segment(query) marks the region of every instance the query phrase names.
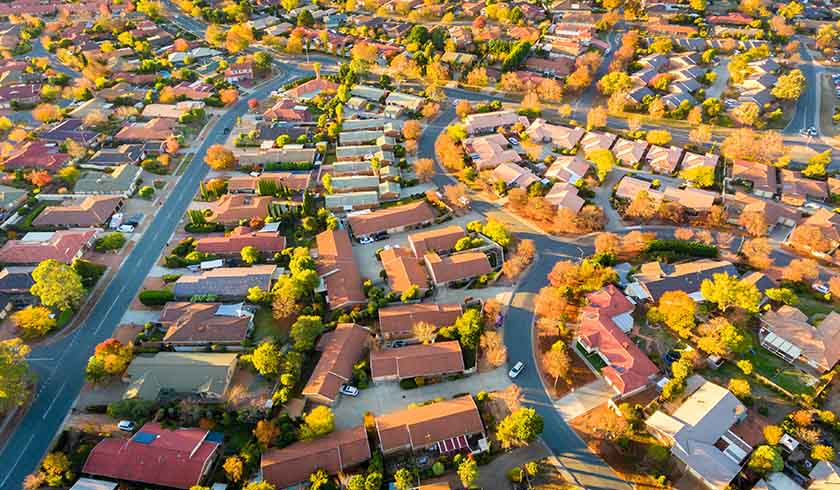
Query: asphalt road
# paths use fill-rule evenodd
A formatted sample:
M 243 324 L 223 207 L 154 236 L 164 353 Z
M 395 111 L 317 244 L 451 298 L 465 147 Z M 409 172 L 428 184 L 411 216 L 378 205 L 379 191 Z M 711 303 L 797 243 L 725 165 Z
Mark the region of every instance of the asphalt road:
M 70 335 L 45 346 L 33 349 L 30 362 L 39 379 L 36 395 L 25 416 L 0 453 L 0 490 L 19 490 L 25 477 L 36 469 L 74 403 L 84 383 L 84 370 L 88 359 L 97 344 L 110 337 L 184 214 L 199 185 L 208 170 L 203 160 L 209 146 L 223 139 L 223 128 L 234 126 L 236 118 L 247 111 L 247 100 L 242 98 L 223 114 L 207 133 L 205 140 L 194 154 L 192 162 L 124 263 L 105 290 L 82 326 Z M 279 75 L 252 93 L 249 98 L 263 99 L 299 73 L 295 69 Z

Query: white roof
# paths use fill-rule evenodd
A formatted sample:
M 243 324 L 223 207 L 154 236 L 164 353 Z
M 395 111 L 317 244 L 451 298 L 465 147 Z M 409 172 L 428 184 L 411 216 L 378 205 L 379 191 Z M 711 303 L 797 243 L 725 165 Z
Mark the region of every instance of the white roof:
M 769 332 L 764 338 L 764 343 L 771 346 L 777 350 L 785 353 L 793 359 L 798 359 L 803 351 L 800 348 L 772 332 Z

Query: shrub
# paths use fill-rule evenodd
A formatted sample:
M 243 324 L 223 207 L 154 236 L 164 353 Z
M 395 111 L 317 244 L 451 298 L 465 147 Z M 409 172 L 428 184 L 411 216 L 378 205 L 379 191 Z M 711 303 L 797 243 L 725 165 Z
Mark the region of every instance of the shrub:
M 95 250 L 98 252 L 104 252 L 118 250 L 124 246 L 126 239 L 122 233 L 116 232 L 111 232 L 96 240 L 95 245 Z
M 149 186 L 143 186 L 143 187 L 139 189 L 138 194 L 141 198 L 148 199 L 149 199 L 154 195 L 155 191 L 153 187 Z
M 109 404 L 107 408 L 107 414 L 111 417 L 117 419 L 127 419 L 137 421 L 148 418 L 155 407 L 155 402 L 146 400 L 121 400 Z
M 166 283 L 171 283 L 176 281 L 182 276 L 179 274 L 166 274 L 162 276 L 163 281 Z
M 669 252 L 697 257 L 702 257 L 713 258 L 718 256 L 718 247 L 698 242 L 679 240 L 654 240 L 647 245 L 646 250 L 647 253 Z
M 174 294 L 169 290 L 165 289 L 163 290 L 150 290 L 142 291 L 139 295 L 139 299 L 141 303 L 147 306 L 159 306 L 174 300 Z
M 521 467 L 514 467 L 507 472 L 507 476 L 510 481 L 514 483 L 521 483 L 523 474 Z

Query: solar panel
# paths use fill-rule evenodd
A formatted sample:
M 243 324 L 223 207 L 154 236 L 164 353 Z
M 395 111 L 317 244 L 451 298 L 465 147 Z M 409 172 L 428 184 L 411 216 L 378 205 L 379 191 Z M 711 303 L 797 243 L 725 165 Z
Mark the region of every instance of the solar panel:
M 205 438 L 206 441 L 211 442 L 219 443 L 223 443 L 224 439 L 224 434 L 219 432 L 209 432 Z
M 149 444 L 153 442 L 157 438 L 157 434 L 142 432 L 137 432 L 133 438 L 134 442 L 142 444 Z

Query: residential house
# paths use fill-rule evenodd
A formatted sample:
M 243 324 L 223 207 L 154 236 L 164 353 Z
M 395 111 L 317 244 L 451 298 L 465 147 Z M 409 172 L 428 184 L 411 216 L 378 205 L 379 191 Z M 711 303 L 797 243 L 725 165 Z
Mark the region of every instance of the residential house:
M 775 226 L 779 225 L 792 228 L 802 221 L 800 213 L 795 209 L 774 200 L 763 199 L 752 195 L 741 192 L 737 192 L 727 197 L 726 204 L 726 208 L 730 217 L 729 221 L 732 223 L 738 223 L 740 216 L 745 213 L 758 213 L 763 217 L 771 232 Z
M 476 166 L 478 170 L 484 170 L 493 169 L 503 164 L 519 162 L 522 160 L 517 151 L 508 148 L 509 142 L 503 135 L 496 133 L 494 134 L 469 138 L 464 141 L 464 145 L 470 157 Z
M 553 185 L 549 192 L 545 195 L 545 200 L 549 203 L 557 207 L 558 211 L 561 209 L 567 209 L 576 215 L 585 204 L 585 200 L 578 195 L 578 188 L 571 184 L 566 182 L 558 182 Z
M 826 372 L 832 369 L 840 359 L 840 313 L 833 311 L 820 322 L 818 326 L 811 325 L 807 315 L 794 306 L 784 305 L 776 311 L 768 311 L 761 316 L 761 329 L 759 335 L 761 345 L 789 363 L 800 361 L 821 372 Z
M 335 329 L 322 335 L 318 342 L 316 349 L 322 353 L 302 393 L 311 402 L 328 405 L 332 405 L 337 401 L 342 384 L 349 383 L 353 375 L 353 366 L 363 357 L 364 351 L 367 350 L 370 331 L 366 328 L 352 323 L 339 323 Z
M 713 170 L 716 168 L 720 158 L 718 155 L 712 153 L 700 154 L 689 152 L 685 152 L 682 159 L 681 170 L 687 170 L 701 167 L 710 168 Z
M 257 196 L 245 194 L 225 194 L 218 200 L 211 204 L 209 208 L 211 212 L 207 219 L 212 222 L 219 223 L 228 226 L 239 224 L 243 220 L 248 220 L 255 219 L 264 220 L 269 214 L 269 206 L 276 200 L 271 196 Z
M 336 157 L 338 161 L 349 161 L 378 159 L 381 164 L 388 165 L 394 163 L 395 159 L 393 152 L 384 150 L 377 145 L 354 145 L 350 146 L 340 146 L 336 148 Z
M 170 63 L 177 64 L 183 64 L 188 60 L 199 61 L 223 54 L 220 51 L 210 48 L 202 46 L 197 46 L 189 50 L 181 52 L 177 51 L 169 54 L 167 58 Z
M 654 92 L 645 85 L 657 74 L 651 70 L 643 70 L 645 71 L 635 73 L 632 78 L 636 81 L 644 84 L 631 89 L 626 95 L 626 99 L 632 104 L 636 106 L 641 106 L 644 102 L 646 98 L 655 96 Z
M 27 105 L 36 104 L 40 100 L 41 88 L 40 84 L 23 83 L 1 86 L 0 89 L 0 109 L 4 109 L 8 110 L 12 108 L 13 103 Z
M 643 140 L 630 140 L 622 138 L 618 138 L 613 147 L 613 153 L 622 165 L 629 166 L 631 167 L 642 161 L 643 158 L 647 151 L 649 144 Z
M 248 338 L 253 328 L 253 312 L 246 309 L 243 303 L 235 304 L 178 302 L 168 302 L 161 313 L 159 321 L 167 329 L 162 343 L 172 346 L 177 351 L 190 351 L 203 350 L 212 346 L 224 346 L 228 349 L 239 350 L 243 341 Z
M 586 132 L 583 128 L 579 127 L 571 128 L 551 124 L 542 119 L 538 118 L 531 123 L 526 131 L 530 141 L 534 143 L 550 143 L 556 149 L 570 150 L 576 147 Z
M 664 70 L 668 67 L 669 63 L 669 58 L 663 55 L 659 54 L 649 54 L 639 59 L 637 63 L 644 68 L 650 69 L 654 71 L 659 72 Z
M 290 122 L 297 123 L 307 123 L 312 121 L 312 115 L 308 107 L 300 104 L 293 99 L 289 98 L 281 98 L 276 101 L 274 105 L 263 113 L 263 117 L 265 120 Z
M 807 200 L 824 201 L 828 198 L 828 188 L 825 181 L 811 179 L 803 176 L 801 172 L 785 169 L 780 169 L 781 177 L 781 201 L 794 206 L 803 206 Z
M 4 220 L 8 217 L 24 203 L 27 201 L 28 193 L 26 190 L 3 185 L 0 185 L 0 220 Z
M 246 226 L 238 226 L 225 236 L 213 236 L 201 238 L 196 241 L 196 251 L 212 255 L 231 256 L 239 256 L 242 249 L 249 246 L 255 248 L 259 253 L 269 255 L 279 252 L 286 248 L 286 238 L 273 231 L 255 231 Z
M 385 105 L 398 106 L 414 112 L 419 112 L 422 106 L 425 102 L 425 98 L 405 93 L 394 91 L 389 94 L 385 100 Z
M 100 167 L 118 167 L 122 165 L 138 165 L 144 157 L 143 147 L 139 145 L 124 144 L 114 148 L 101 149 L 83 164 L 88 165 L 92 165 Z
M 497 181 L 504 182 L 506 188 L 518 187 L 527 190 L 529 186 L 541 180 L 528 169 L 513 163 L 502 163 L 492 171 L 493 178 Z
M 352 87 L 351 91 L 351 95 L 376 103 L 381 103 L 388 93 L 388 91 L 379 88 L 366 85 L 361 85 L 357 84 Z
M 426 272 L 420 264 L 419 259 L 413 254 L 411 250 L 397 246 L 384 249 L 380 254 L 380 258 L 383 267 L 386 274 L 388 283 L 391 290 L 398 293 L 403 293 L 413 286 L 417 286 L 421 295 L 429 289 Z
M 70 156 L 60 151 L 58 145 L 38 140 L 24 143 L 10 153 L 6 159 L 2 164 L 5 171 L 28 170 L 45 170 L 51 172 L 55 172 L 66 164 L 69 160 Z
M 712 208 L 718 196 L 715 192 L 690 187 L 682 188 L 671 186 L 667 186 L 664 191 L 664 200 L 678 203 L 684 208 L 691 213 L 696 214 L 708 213 Z
M 270 172 L 262 172 L 258 176 L 246 175 L 233 175 L 227 181 L 227 189 L 229 193 L 246 193 L 253 194 L 259 191 L 260 182 L 265 181 L 273 182 L 278 187 L 284 187 L 294 192 L 300 193 L 309 188 L 312 172 L 278 171 L 272 171 Z
M 255 68 L 253 62 L 248 61 L 243 63 L 236 63 L 231 65 L 225 70 L 224 75 L 226 81 L 233 84 L 253 81 L 255 77 Z
M 584 154 L 584 156 L 595 150 L 605 149 L 607 150 L 611 149 L 617 138 L 616 135 L 610 133 L 595 131 L 590 131 L 580 141 L 581 150 Z
M 159 352 L 154 354 L 141 354 L 134 357 L 123 376 L 123 380 L 128 386 L 123 396 L 124 399 L 137 399 L 155 401 L 162 397 L 170 399 L 173 395 L 187 397 L 192 397 L 207 401 L 221 401 L 224 397 L 228 387 L 237 367 L 237 353 L 178 352 Z
M 724 388 L 708 381 L 703 380 L 702 385 L 695 391 L 670 415 L 659 410 L 645 421 L 646 425 L 655 437 L 671 448 L 671 453 L 687 466 L 688 470 L 709 488 L 714 489 L 726 488 L 740 471 L 744 460 L 752 451 L 752 447 L 737 434 L 737 425 L 747 417 L 747 409 L 733 394 Z
M 100 134 L 95 131 L 85 129 L 81 119 L 71 118 L 62 121 L 54 125 L 47 130 L 39 133 L 39 139 L 52 143 L 60 144 L 64 143 L 68 140 L 72 141 L 82 146 L 87 147 L 93 145 L 96 141 L 100 139 Z
M 472 32 L 468 26 L 451 26 L 448 31 L 451 38 L 455 44 L 456 48 L 460 50 L 471 47 L 473 38 L 472 36 Z
M 335 211 L 356 211 L 374 208 L 378 206 L 379 202 L 380 194 L 378 190 L 372 191 L 365 191 L 331 194 L 324 196 L 325 202 L 325 208 Z
M 112 168 L 111 172 L 87 171 L 75 182 L 73 194 L 102 195 L 113 195 L 128 198 L 135 192 L 143 170 L 140 166 L 135 166 L 124 164 Z
M 465 117 L 464 127 L 468 134 L 471 135 L 494 132 L 499 128 L 508 128 L 519 122 L 528 127 L 531 123 L 523 116 L 518 115 L 515 111 L 509 110 L 504 110 L 492 112 L 471 114 Z
M 416 258 L 421 259 L 429 252 L 446 253 L 453 251 L 457 242 L 466 235 L 465 231 L 460 226 L 450 225 L 449 226 L 413 233 L 408 236 L 408 243 Z
M 477 451 L 484 448 L 485 431 L 480 414 L 472 396 L 468 395 L 452 399 L 440 401 L 375 417 L 375 425 L 382 452 L 386 455 L 404 451 L 437 450 L 441 455 L 463 450 Z
M 14 305 L 22 307 L 37 304 L 39 301 L 37 297 L 31 293 L 31 287 L 35 284 L 31 274 L 36 266 L 6 266 L 0 272 L 0 296 L 4 297 Z
M 216 88 L 200 80 L 192 82 L 184 81 L 172 87 L 172 91 L 175 97 L 184 97 L 191 100 L 204 100 L 215 94 Z
M 347 222 L 353 235 L 358 237 L 380 233 L 396 233 L 422 227 L 433 223 L 436 217 L 435 211 L 424 199 L 406 204 L 367 212 L 354 213 L 348 216 Z
M 750 184 L 752 193 L 765 198 L 771 199 L 777 194 L 777 182 L 776 167 L 756 162 L 741 160 L 735 160 L 732 165 L 731 178 L 735 181 L 746 182 Z
M 301 101 L 307 101 L 323 93 L 335 93 L 338 89 L 338 84 L 324 78 L 316 78 L 296 86 L 284 92 L 284 96 Z
M 673 111 L 681 107 L 686 102 L 689 106 L 689 107 L 697 105 L 697 101 L 693 97 L 687 93 L 672 93 L 663 97 L 662 100 L 664 104 L 667 109 Z
M 194 110 L 203 110 L 205 106 L 204 102 L 187 100 L 178 102 L 174 104 L 148 104 L 143 108 L 142 116 L 146 118 L 157 118 L 178 120 L 189 113 Z
M 420 322 L 429 323 L 439 328 L 453 325 L 463 312 L 461 304 L 414 303 L 391 306 L 387 306 L 378 310 L 380 335 L 385 340 L 410 339 L 414 338 L 413 325 Z
M 813 241 L 808 238 L 811 234 L 807 233 L 801 234 L 800 233 L 792 234 L 788 237 L 788 244 L 795 248 L 803 250 L 822 258 L 826 258 L 840 246 L 840 214 L 835 213 L 821 207 L 805 220 L 800 223 L 800 227 L 806 227 L 818 230 L 821 240 Z M 808 239 L 808 243 L 802 242 Z
M 382 130 L 386 136 L 396 137 L 401 134 L 402 122 L 399 120 L 387 118 L 374 118 L 372 119 L 350 119 L 343 121 L 342 126 L 343 131 L 378 130 Z
M 126 123 L 117 133 L 114 137 L 117 142 L 138 143 L 144 143 L 148 141 L 163 141 L 174 135 L 176 122 L 171 119 L 158 118 L 154 118 L 146 122 Z
M 365 191 L 374 191 L 378 190 L 380 181 L 378 176 L 354 175 L 356 176 L 332 177 L 330 181 L 330 187 L 327 189 L 330 194 L 336 194 Z
M 204 482 L 222 455 L 222 434 L 198 428 L 181 428 L 173 430 L 165 429 L 157 422 L 148 422 L 129 438 L 117 437 L 106 437 L 96 444 L 90 452 L 82 470 L 84 474 L 149 485 L 187 490 Z
M 483 275 L 491 273 L 493 269 L 486 254 L 480 251 L 466 251 L 443 257 L 433 252 L 427 253 L 423 258 L 430 275 L 433 284 L 440 287 L 471 280 Z
M 572 73 L 575 68 L 575 60 L 573 57 L 560 54 L 552 58 L 540 58 L 532 56 L 527 59 L 525 63 L 525 67 L 530 70 L 537 72 L 545 76 L 556 77 L 563 77 Z
M 404 379 L 425 378 L 437 379 L 445 376 L 460 374 L 465 371 L 464 360 L 459 341 L 444 341 L 427 344 L 416 344 L 393 349 L 371 352 L 370 359 L 371 378 L 375 382 L 393 380 L 400 381 Z
M 611 284 L 599 290 L 586 295 L 587 304 L 582 311 L 589 311 L 598 312 L 608 319 L 620 329 L 623 333 L 627 333 L 631 331 L 634 324 L 632 313 L 635 309 L 635 303 L 614 286 Z
M 72 263 L 73 259 L 81 257 L 86 249 L 91 246 L 99 230 L 93 229 L 70 229 L 51 232 L 31 232 L 18 239 L 6 241 L 0 249 L 0 263 L 5 264 L 30 265 L 36 265 L 45 260 L 53 259 L 66 264 Z
M 687 293 L 695 302 L 704 301 L 700 289 L 702 282 L 707 279 L 711 280 L 715 274 L 724 273 L 738 278 L 737 270 L 733 264 L 727 261 L 707 259 L 700 259 L 696 261 L 673 264 L 667 264 L 659 262 L 649 262 L 641 265 L 639 272 L 634 277 L 634 282 L 628 285 L 625 291 L 629 296 L 642 300 L 648 300 L 657 304 L 665 292 L 678 290 Z
M 665 175 L 672 175 L 675 171 L 681 160 L 683 158 L 684 150 L 676 146 L 664 147 L 656 145 L 651 145 L 646 155 L 645 159 L 654 172 Z
M 661 192 L 652 188 L 652 183 L 648 181 L 625 175 L 619 182 L 615 189 L 614 195 L 618 198 L 630 201 L 636 198 L 639 193 L 644 191 L 648 193 L 649 197 L 657 201 L 661 200 L 663 196 Z
M 360 130 L 356 131 L 342 131 L 339 135 L 339 146 L 347 146 L 371 144 L 377 141 L 381 137 L 385 136 L 383 130 Z
M 556 179 L 561 182 L 569 183 L 573 185 L 583 178 L 590 169 L 591 165 L 580 153 L 570 156 L 563 155 L 559 156 L 552 164 L 545 173 L 545 177 Z
M 248 167 L 256 169 L 263 169 L 264 167 L 270 171 L 270 164 L 281 163 L 294 163 L 304 165 L 312 165 L 318 152 L 315 148 L 290 147 L 290 144 L 283 148 L 255 149 L 237 149 L 233 151 L 237 161 L 238 168 Z
M 32 222 L 33 226 L 42 227 L 67 228 L 80 228 L 101 226 L 109 221 L 112 215 L 122 207 L 124 199 L 118 196 L 90 196 L 80 199 L 75 199 L 63 202 L 59 205 L 46 207 Z
M 279 489 L 294 487 L 300 484 L 308 484 L 310 475 L 319 470 L 323 470 L 329 475 L 334 476 L 340 473 L 344 473 L 370 459 L 371 453 L 366 427 L 360 425 L 349 429 L 335 431 L 315 439 L 299 441 L 283 448 L 271 448 L 262 453 L 260 466 L 263 480 Z
M 840 484 L 840 468 L 831 462 L 819 461 L 814 466 L 809 475 L 811 482 L 807 490 L 831 490 Z
M 361 276 L 353 254 L 350 238 L 346 230 L 328 230 L 316 235 L 316 247 L 317 251 L 316 264 L 316 269 L 322 281 L 321 291 L 326 291 L 327 302 L 332 310 L 368 303 L 362 285 Z
M 247 297 L 249 288 L 258 287 L 264 291 L 270 290 L 271 283 L 275 276 L 277 266 L 273 265 L 256 265 L 249 267 L 224 267 L 204 271 L 196 275 L 182 276 L 174 283 L 173 292 L 175 297 L 188 299 L 194 296 L 202 296 L 209 295 L 214 296 L 221 300 L 238 300 Z

